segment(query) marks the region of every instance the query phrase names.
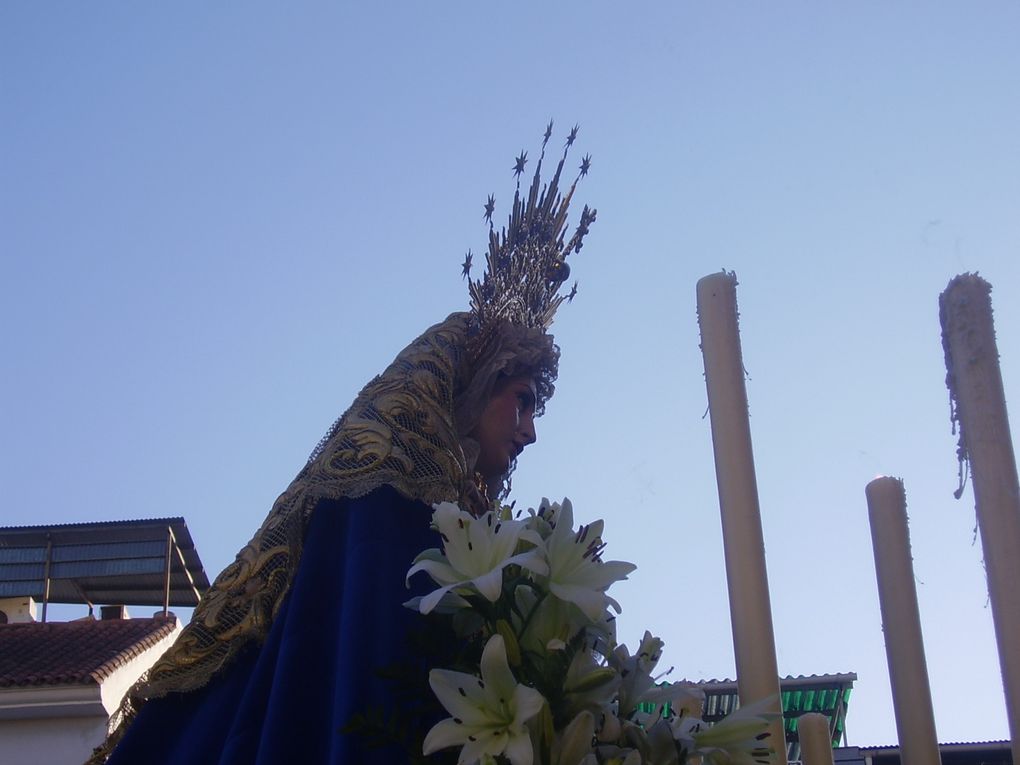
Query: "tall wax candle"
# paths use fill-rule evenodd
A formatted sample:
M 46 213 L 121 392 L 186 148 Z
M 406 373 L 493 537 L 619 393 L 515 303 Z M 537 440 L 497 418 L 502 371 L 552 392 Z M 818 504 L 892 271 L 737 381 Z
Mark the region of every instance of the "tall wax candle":
M 961 460 L 961 472 L 969 461 L 986 572 L 989 597 L 995 630 L 1014 762 L 1020 763 L 1020 490 L 1006 407 L 990 300 L 991 285 L 974 273 L 954 277 L 940 297 L 940 318 L 950 394 L 959 431 L 958 453 Z
M 879 477 L 867 484 L 866 492 L 888 665 L 902 765 L 939 765 L 940 761 L 913 571 L 906 512 L 905 494 L 902 481 L 891 477 Z
M 773 764 L 786 765 L 786 753 L 775 646 L 763 537 L 754 465 L 736 305 L 736 279 L 734 274 L 724 272 L 703 277 L 697 284 L 697 302 L 723 532 L 724 550 L 739 697 L 742 705 L 772 697 L 772 710 L 780 716 L 769 727 L 775 752 Z

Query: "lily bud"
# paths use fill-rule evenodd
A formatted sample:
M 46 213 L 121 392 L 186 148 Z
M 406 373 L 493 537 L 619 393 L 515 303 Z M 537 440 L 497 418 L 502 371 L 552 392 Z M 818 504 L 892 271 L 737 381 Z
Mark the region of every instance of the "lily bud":
M 594 717 L 589 711 L 582 711 L 569 723 L 564 731 L 554 744 L 552 760 L 559 765 L 578 765 L 591 751 L 594 732 Z
M 617 675 L 615 668 L 603 667 L 594 670 L 583 676 L 578 682 L 568 689 L 571 692 L 583 692 L 597 688 L 615 679 Z
M 620 737 L 622 729 L 620 722 L 616 715 L 608 712 L 604 716 L 601 727 L 598 733 L 597 737 L 599 741 L 605 743 L 616 742 Z
M 497 621 L 496 628 L 497 632 L 503 639 L 505 644 L 508 661 L 511 667 L 519 667 L 521 663 L 521 654 L 519 644 L 516 635 L 508 622 L 504 618 Z

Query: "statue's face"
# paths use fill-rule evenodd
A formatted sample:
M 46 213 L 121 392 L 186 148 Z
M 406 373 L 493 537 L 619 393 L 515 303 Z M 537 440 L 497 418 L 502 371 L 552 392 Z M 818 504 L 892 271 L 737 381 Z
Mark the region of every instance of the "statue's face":
M 509 470 L 511 464 L 527 445 L 535 442 L 536 438 L 534 419 L 536 400 L 536 386 L 531 376 L 516 376 L 499 380 L 477 424 L 469 435 L 480 444 L 480 453 L 475 467 L 487 481 L 501 476 Z

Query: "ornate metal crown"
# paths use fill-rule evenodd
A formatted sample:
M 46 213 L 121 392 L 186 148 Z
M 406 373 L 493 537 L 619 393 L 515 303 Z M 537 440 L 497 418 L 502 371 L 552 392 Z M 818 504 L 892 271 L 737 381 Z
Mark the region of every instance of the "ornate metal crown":
M 470 304 L 482 334 L 505 320 L 519 326 L 548 330 L 557 309 L 564 300 L 571 301 L 577 292 L 577 282 L 567 295 L 558 294 L 559 288 L 569 278 L 570 270 L 565 258 L 572 252 L 578 252 L 597 212 L 585 205 L 576 229 L 570 239 L 566 239 L 569 205 L 578 181 L 589 172 L 592 157 L 586 154 L 581 161 L 578 174 L 565 195 L 561 195 L 559 184 L 566 159 L 580 128 L 575 125 L 569 132 L 554 176 L 543 189 L 541 179 L 541 168 L 554 123 L 550 121 L 544 134 L 541 152 L 526 198 L 522 198 L 520 182 L 528 159 L 525 150 L 517 157 L 513 169 L 517 182 L 512 209 L 506 226 L 497 233 L 493 223 L 496 199 L 490 194 L 484 206 L 484 219 L 489 223 L 489 241 L 484 274 L 480 280 L 469 280 Z M 472 254 L 469 250 L 462 265 L 464 278 L 470 277 Z

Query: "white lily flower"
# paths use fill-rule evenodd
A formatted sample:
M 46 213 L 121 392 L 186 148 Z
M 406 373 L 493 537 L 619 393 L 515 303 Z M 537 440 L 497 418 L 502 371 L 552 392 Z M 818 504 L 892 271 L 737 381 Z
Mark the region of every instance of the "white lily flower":
M 771 711 L 776 701 L 774 696 L 741 707 L 710 727 L 687 731 L 694 744 L 696 752 L 713 765 L 767 765 L 770 759 L 771 748 L 768 744 L 768 728 L 769 722 L 781 716 Z
M 453 592 L 448 592 L 443 595 L 439 601 L 432 609 L 437 613 L 442 614 L 454 614 L 466 608 L 470 608 L 470 603 L 460 596 Z M 421 606 L 422 596 L 415 596 L 404 602 L 402 605 L 411 610 L 420 612 Z
M 436 724 L 426 735 L 423 747 L 425 755 L 450 746 L 462 746 L 457 765 L 467 765 L 488 756 L 504 755 L 514 765 L 533 765 L 534 751 L 526 723 L 542 709 L 545 699 L 537 690 L 517 683 L 509 667 L 503 638 L 496 634 L 490 637 L 483 650 L 480 666 L 481 678 L 455 671 L 435 669 L 430 672 L 429 681 L 435 695 L 452 716 Z
M 530 507 L 528 511 L 529 516 L 525 521 L 529 529 L 536 531 L 543 540 L 548 539 L 557 524 L 561 507 L 560 503 L 551 503 L 547 498 L 543 497 L 537 511 Z
M 655 765 L 680 765 L 680 756 L 681 752 L 678 748 L 668 724 L 665 720 L 658 719 L 648 724 L 646 728 L 647 756 L 645 761 Z
M 514 623 L 520 635 L 522 648 L 540 654 L 547 651 L 562 650 L 573 637 L 586 626 L 587 619 L 575 605 L 555 598 L 546 597 L 540 602 L 530 586 L 519 586 L 515 593 L 515 601 L 524 618 L 515 617 Z M 528 624 L 525 630 L 525 618 Z
M 589 634 L 593 637 L 598 639 L 599 643 L 599 651 L 604 655 L 613 649 L 617 644 L 616 614 L 607 608 L 603 613 L 600 619 L 589 625 Z
M 608 745 L 597 747 L 599 757 L 599 761 L 613 765 L 644 765 L 642 756 L 639 750 L 628 746 Z
M 632 656 L 625 645 L 618 645 L 608 659 L 609 665 L 615 669 L 623 679 L 619 691 L 619 715 L 626 720 L 631 717 L 640 704 L 654 704 L 658 707 L 668 702 L 676 709 L 692 701 L 703 701 L 704 696 L 702 692 L 676 683 L 667 683 L 657 684 L 656 679 L 652 674 L 661 656 L 663 641 L 646 631 L 636 654 Z
M 601 519 L 579 529 L 575 532 L 572 528 L 572 507 L 569 499 L 564 499 L 562 505 L 553 504 L 543 508 L 545 517 L 554 518 L 552 531 L 544 542 L 549 565 L 549 590 L 556 597 L 576 604 L 591 621 L 600 620 L 608 604 L 620 613 L 619 604 L 605 593 L 614 582 L 624 579 L 637 567 L 633 564 L 621 561 L 601 561 L 601 552 L 604 546 L 601 539 L 604 523 Z
M 596 759 L 592 749 L 592 743 L 595 732 L 595 722 L 594 717 L 589 711 L 582 711 L 574 717 L 564 730 L 555 737 L 551 750 L 551 761 L 553 765 L 584 765 L 589 762 L 595 763 Z
M 500 519 L 494 512 L 489 512 L 476 519 L 453 503 L 444 502 L 434 506 L 433 525 L 441 534 L 444 543 L 443 552 L 432 548 L 420 554 L 407 574 L 407 579 L 419 571 L 426 571 L 441 588 L 421 598 L 419 606 L 421 613 L 427 614 L 450 592 L 477 591 L 492 603 L 498 599 L 502 590 L 503 571 L 507 566 L 516 564 L 537 574 L 547 574 L 548 568 L 538 546 L 519 554 L 513 554 L 521 539 L 540 546 L 541 538 L 534 532 L 526 529 L 524 522 Z
M 610 712 L 613 699 L 620 685 L 621 678 L 615 669 L 601 665 L 589 651 L 580 650 L 573 656 L 563 681 L 563 687 L 567 708 L 570 713 L 580 713 L 583 709 L 600 716 Z

